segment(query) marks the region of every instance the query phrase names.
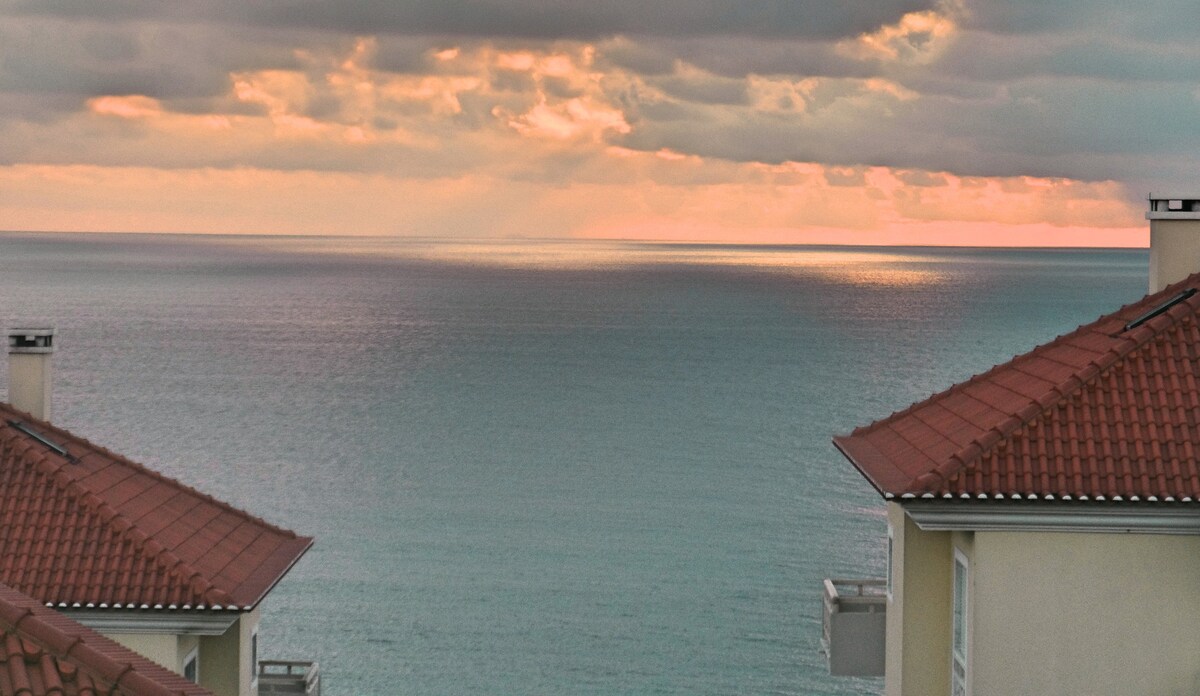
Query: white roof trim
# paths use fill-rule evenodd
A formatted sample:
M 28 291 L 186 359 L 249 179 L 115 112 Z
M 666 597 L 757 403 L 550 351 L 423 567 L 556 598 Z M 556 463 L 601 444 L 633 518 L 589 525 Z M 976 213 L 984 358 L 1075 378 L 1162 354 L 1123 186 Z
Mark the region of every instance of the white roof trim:
M 105 634 L 139 633 L 144 634 L 168 634 L 223 635 L 241 614 L 234 612 L 220 613 L 149 613 L 133 610 L 121 611 L 77 610 L 68 610 L 61 613 L 88 627 Z
M 1040 531 L 1173 534 L 1178 535 L 1200 535 L 1200 516 L 1191 509 L 1161 504 L 1121 505 L 1075 501 L 1063 503 L 999 501 L 944 502 L 940 501 L 915 501 L 904 505 L 905 512 L 921 529 L 929 531 Z

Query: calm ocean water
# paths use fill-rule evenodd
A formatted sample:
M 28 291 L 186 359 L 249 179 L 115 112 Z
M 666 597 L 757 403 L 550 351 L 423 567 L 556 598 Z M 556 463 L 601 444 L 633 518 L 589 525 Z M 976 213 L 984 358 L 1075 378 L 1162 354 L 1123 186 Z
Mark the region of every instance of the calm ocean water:
M 0 325 L 45 321 L 57 326 L 56 421 L 90 439 L 277 523 L 317 537 L 317 545 L 269 597 L 260 640 L 264 658 L 312 658 L 321 662 L 326 696 L 432 694 L 877 694 L 880 681 L 829 679 L 818 654 L 820 578 L 883 574 L 882 502 L 830 445 L 830 436 L 879 417 L 1143 295 L 1146 287 L 1145 251 L 1014 251 L 703 246 L 549 242 L 470 243 L 234 237 L 0 234 Z

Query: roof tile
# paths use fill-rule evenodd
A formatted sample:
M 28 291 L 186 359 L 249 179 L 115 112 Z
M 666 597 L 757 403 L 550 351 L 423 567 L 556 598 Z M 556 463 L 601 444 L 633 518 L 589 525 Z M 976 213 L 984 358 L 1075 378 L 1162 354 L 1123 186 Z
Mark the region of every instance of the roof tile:
M 115 696 L 212 696 L 209 691 L 162 667 L 107 638 L 42 605 L 38 601 L 7 586 L 0 584 L 0 693 L 22 696 L 94 696 L 99 693 Z
M 0 580 L 42 602 L 116 605 L 229 604 L 253 607 L 311 545 L 312 540 L 269 524 L 59 429 L 0 404 Z M 67 449 L 68 457 L 60 456 L 8 422 L 17 420 Z M 234 575 L 225 571 L 234 558 L 239 565 Z
M 1177 297 L 1181 291 L 1200 288 L 1199 274 L 1087 325 L 900 412 L 835 439 L 835 443 L 881 493 L 890 496 L 931 493 L 937 496 L 1028 496 L 1200 498 L 1200 431 L 1197 427 L 1200 398 L 1200 293 L 1183 299 L 1157 317 L 1126 331 L 1126 323 Z M 946 449 L 945 442 L 957 443 L 952 451 Z

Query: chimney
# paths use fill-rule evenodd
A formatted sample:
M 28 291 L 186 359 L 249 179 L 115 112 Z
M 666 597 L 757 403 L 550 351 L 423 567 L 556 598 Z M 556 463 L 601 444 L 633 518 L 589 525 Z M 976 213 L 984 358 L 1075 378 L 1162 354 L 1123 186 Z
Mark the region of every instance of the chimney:
M 1200 195 L 1168 197 L 1153 195 L 1149 196 L 1149 209 L 1145 216 L 1150 222 L 1150 261 L 1149 290 L 1152 294 L 1200 270 Z
M 42 420 L 51 420 L 51 364 L 54 330 L 50 328 L 12 328 L 8 333 L 9 371 L 8 391 L 10 405 Z

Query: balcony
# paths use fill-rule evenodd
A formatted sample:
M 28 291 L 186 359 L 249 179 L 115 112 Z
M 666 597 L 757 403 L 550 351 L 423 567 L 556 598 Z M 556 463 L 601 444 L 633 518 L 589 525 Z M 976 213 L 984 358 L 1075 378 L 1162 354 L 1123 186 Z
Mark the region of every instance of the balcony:
M 317 662 L 299 661 L 291 661 L 261 660 L 258 665 L 258 693 L 263 696 L 272 695 L 287 695 L 320 696 L 320 681 L 319 668 Z
M 822 653 L 826 656 L 831 676 L 880 676 L 884 675 L 886 616 L 887 604 L 885 579 L 825 579 L 824 584 Z

